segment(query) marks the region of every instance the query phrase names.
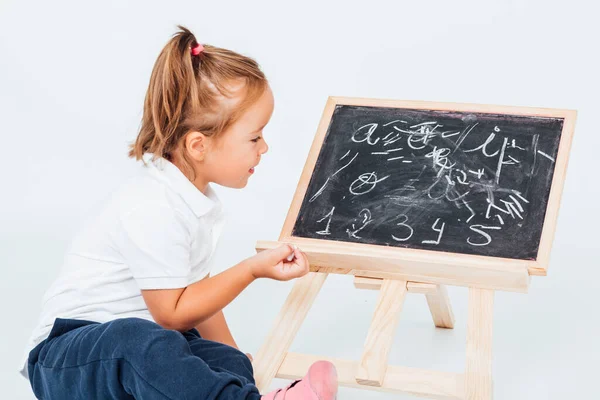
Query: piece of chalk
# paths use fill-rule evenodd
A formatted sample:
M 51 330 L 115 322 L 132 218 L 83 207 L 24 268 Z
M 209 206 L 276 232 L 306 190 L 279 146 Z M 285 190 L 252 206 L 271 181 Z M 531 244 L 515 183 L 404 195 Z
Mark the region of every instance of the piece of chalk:
M 293 253 L 287 257 L 287 261 L 290 262 L 294 259 L 295 255 L 295 253 Z M 295 245 L 293 245 L 294 250 L 297 249 L 297 246 Z

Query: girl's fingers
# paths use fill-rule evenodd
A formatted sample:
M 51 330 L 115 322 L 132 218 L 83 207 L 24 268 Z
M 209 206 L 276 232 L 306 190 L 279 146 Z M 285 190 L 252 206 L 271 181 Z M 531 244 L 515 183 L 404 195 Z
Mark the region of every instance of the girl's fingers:
M 284 258 L 284 261 L 290 262 L 294 260 L 295 257 L 297 257 L 297 253 L 296 251 L 297 247 L 294 245 L 288 245 L 288 252 L 291 248 L 291 253 L 287 253 L 289 254 Z
M 301 276 L 304 269 L 302 265 L 300 263 L 296 262 L 293 262 L 295 263 L 291 265 L 290 270 L 290 275 L 292 275 L 292 277 L 297 277 Z
M 308 260 L 305 254 L 301 252 L 299 252 L 298 258 L 303 268 L 307 266 L 308 264 Z
M 309 264 L 307 256 L 296 246 L 290 245 L 293 250 L 288 256 L 283 255 L 283 256 L 276 268 L 280 280 L 288 280 L 305 275 L 309 270 Z

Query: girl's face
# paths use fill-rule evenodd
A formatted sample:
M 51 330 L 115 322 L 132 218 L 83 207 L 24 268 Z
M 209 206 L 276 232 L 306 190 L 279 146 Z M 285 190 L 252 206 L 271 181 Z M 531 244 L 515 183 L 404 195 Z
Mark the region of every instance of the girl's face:
M 249 178 L 254 173 L 254 169 L 260 162 L 262 154 L 268 152 L 268 146 L 262 134 L 262 130 L 270 120 L 274 107 L 274 97 L 268 84 L 266 89 L 259 99 L 245 111 L 243 115 L 217 139 L 209 138 L 203 136 L 204 146 L 193 146 L 197 149 L 203 148 L 202 161 L 195 166 L 197 176 L 194 184 L 204 193 L 208 182 L 214 182 L 222 186 L 233 188 L 242 188 L 246 186 Z

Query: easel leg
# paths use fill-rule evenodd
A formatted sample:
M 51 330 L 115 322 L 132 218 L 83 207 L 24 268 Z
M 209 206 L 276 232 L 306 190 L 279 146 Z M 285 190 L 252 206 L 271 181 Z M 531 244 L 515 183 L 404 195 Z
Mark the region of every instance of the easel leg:
M 441 328 L 446 328 L 450 329 L 454 328 L 454 317 L 445 285 L 438 285 L 438 293 L 425 295 L 426 297 L 435 326 Z
M 384 279 L 381 286 L 380 293 L 376 309 L 370 326 L 361 360 L 359 364 L 356 376 L 356 382 L 363 385 L 375 386 L 382 387 L 388 365 L 388 357 L 393 341 L 395 330 L 398 324 L 402 307 L 407 290 L 406 287 L 406 281 Z
M 469 288 L 469 308 L 467 328 L 467 336 L 465 382 L 465 400 L 491 400 L 493 396 L 492 389 L 492 342 L 493 320 L 493 308 L 494 290 Z
M 297 280 L 286 300 L 275 322 L 262 346 L 256 354 L 253 366 L 256 385 L 261 393 L 267 390 L 284 359 L 290 346 L 328 275 L 322 272 L 309 272 L 307 275 Z

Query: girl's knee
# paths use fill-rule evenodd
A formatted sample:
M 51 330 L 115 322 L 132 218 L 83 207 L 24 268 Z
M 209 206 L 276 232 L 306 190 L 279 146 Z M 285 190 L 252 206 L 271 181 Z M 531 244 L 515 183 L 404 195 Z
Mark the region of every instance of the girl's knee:
M 254 376 L 254 372 L 253 368 L 252 363 L 245 353 L 238 351 L 229 359 L 227 370 L 228 369 L 233 372 L 246 378 L 250 383 L 255 384 Z
M 139 318 L 123 318 L 108 322 L 106 334 L 114 339 L 116 344 L 120 344 L 126 349 L 128 353 L 139 354 L 146 354 L 153 351 L 167 352 L 184 350 L 187 345 L 187 341 L 180 332 L 166 329 L 151 321 Z
M 148 333 L 162 329 L 157 323 L 140 318 L 120 318 L 105 323 L 106 326 L 105 333 L 110 336 L 115 336 L 119 338 L 135 338 L 148 335 Z

